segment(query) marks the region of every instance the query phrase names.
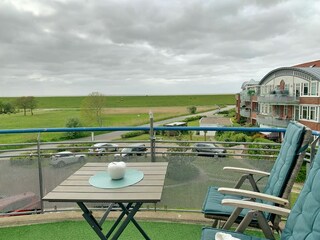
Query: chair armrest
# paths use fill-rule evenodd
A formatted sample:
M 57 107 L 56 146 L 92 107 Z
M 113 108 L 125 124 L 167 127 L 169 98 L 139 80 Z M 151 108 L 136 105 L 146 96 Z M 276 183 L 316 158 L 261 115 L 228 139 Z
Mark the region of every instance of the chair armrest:
M 241 196 L 251 198 L 257 198 L 263 200 L 272 202 L 283 206 L 287 206 L 289 205 L 289 201 L 286 199 L 278 197 L 271 195 L 253 191 L 240 189 L 222 187 L 218 189 L 219 192 L 223 194 L 227 194 Z
M 245 209 L 249 209 L 266 212 L 272 213 L 278 215 L 284 216 L 286 217 L 290 214 L 290 210 L 288 209 L 283 208 L 266 204 L 249 201 L 240 200 L 230 199 L 223 199 L 222 202 L 223 205 L 236 207 Z
M 233 167 L 224 167 L 223 170 L 233 171 L 236 172 L 244 174 L 253 174 L 265 176 L 269 176 L 270 174 L 270 173 L 263 171 L 256 170 L 252 169 L 243 168 Z

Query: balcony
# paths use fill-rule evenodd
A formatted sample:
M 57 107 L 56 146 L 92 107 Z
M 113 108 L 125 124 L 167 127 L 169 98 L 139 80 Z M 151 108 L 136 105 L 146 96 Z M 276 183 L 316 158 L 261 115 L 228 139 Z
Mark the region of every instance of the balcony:
M 257 116 L 257 122 L 264 125 L 276 127 L 281 127 L 286 128 L 289 123 L 290 119 L 283 119 L 279 117 L 272 116 L 268 116 L 259 114 Z
M 260 103 L 268 103 L 274 105 L 284 105 L 282 104 L 291 105 L 297 105 L 299 102 L 299 97 L 287 95 L 288 94 L 272 94 L 264 96 L 259 96 L 257 97 L 257 101 Z
M 241 102 L 250 101 L 251 99 L 251 95 L 252 97 L 255 93 L 254 91 L 250 90 L 242 90 L 244 91 L 240 92 L 240 96 Z
M 244 117 L 249 118 L 251 117 L 251 113 L 250 109 L 240 109 L 240 115 Z
M 270 170 L 278 153 L 280 143 L 267 143 L 236 141 L 220 142 L 213 139 L 206 141 L 199 136 L 197 140 L 191 140 L 190 136 L 194 133 L 204 131 L 258 132 L 262 131 L 271 132 L 284 132 L 286 129 L 263 128 L 207 127 L 153 127 L 149 127 L 127 127 L 66 129 L 68 128 L 45 129 L 0 130 L 0 134 L 14 134 L 33 133 L 37 134 L 37 141 L 32 143 L 16 143 L 0 144 L 0 183 L 2 196 L 17 196 L 26 192 L 33 193 L 34 201 L 39 204 L 34 208 L 38 210 L 26 209 L 21 209 L 17 212 L 14 208 L 9 211 L 1 210 L 0 215 L 5 216 L 25 214 L 44 213 L 40 215 L 51 216 L 47 213 L 61 214 L 80 210 L 76 204 L 63 202 L 43 202 L 41 198 L 62 182 L 86 163 L 94 162 L 107 163 L 113 161 L 116 154 L 121 156 L 121 149 L 126 148 L 138 143 L 146 144 L 147 150 L 142 153 L 138 151 L 124 160 L 127 162 L 169 162 L 161 203 L 155 204 L 144 204 L 139 214 L 146 219 L 158 219 L 163 214 L 169 215 L 173 212 L 176 218 L 167 220 L 175 222 L 180 220 L 185 221 L 184 214 L 189 212 L 194 220 L 202 217 L 201 208 L 208 186 L 212 185 L 229 187 L 233 187 L 238 179 L 239 175 L 225 174 L 220 170 L 225 166 L 251 167 L 265 171 Z M 72 131 L 93 132 L 112 132 L 113 138 L 118 131 L 144 131 L 150 133 L 145 140 L 126 141 L 117 139 L 107 140 L 109 135 L 105 135 L 102 141 L 118 145 L 117 149 L 111 148 L 101 152 L 92 152 L 92 145 L 101 141 L 85 138 L 71 141 L 41 142 L 41 135 L 57 132 L 74 132 Z M 70 151 L 79 156 L 85 156 L 85 160 L 71 162 L 63 165 L 52 165 L 52 157 L 63 151 Z M 203 150 L 197 151 L 195 144 L 199 142 L 213 143 L 220 149 L 224 150 L 223 156 Z M 185 140 L 167 139 L 160 134 L 167 131 L 175 131 L 188 132 Z M 103 204 L 90 203 L 92 211 L 102 212 L 108 206 Z M 259 187 L 263 187 L 266 182 L 264 178 L 259 183 Z M 32 214 L 34 221 L 43 218 Z

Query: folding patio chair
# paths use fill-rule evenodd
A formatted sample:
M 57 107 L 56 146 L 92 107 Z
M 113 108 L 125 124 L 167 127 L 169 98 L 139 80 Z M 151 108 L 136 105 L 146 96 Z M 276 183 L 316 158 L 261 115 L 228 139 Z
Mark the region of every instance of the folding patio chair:
M 217 223 L 221 220 L 226 221 L 234 211 L 234 207 L 222 205 L 221 202 L 224 199 L 243 199 L 265 203 L 271 205 L 285 206 L 289 204 L 288 199 L 290 193 L 297 175 L 303 162 L 306 150 L 311 138 L 311 130 L 306 128 L 304 125 L 291 121 L 288 125 L 279 153 L 270 173 L 255 170 L 231 167 L 225 167 L 224 170 L 231 170 L 243 174 L 233 190 L 233 188 L 219 188 L 213 186 L 209 187 L 206 197 L 204 201 L 202 211 L 206 218 L 214 219 L 212 227 L 217 227 Z M 266 214 L 266 218 L 277 231 L 280 229 L 278 225 L 280 220 L 275 214 Z M 256 182 L 262 177 L 268 177 L 268 180 L 262 192 L 260 192 Z M 247 211 L 243 209 L 233 221 L 239 223 L 247 213 Z M 253 191 L 244 190 L 240 189 L 242 185 L 247 180 L 249 181 L 253 189 Z M 259 227 L 256 221 L 251 221 L 249 226 Z M 231 226 L 230 225 L 223 227 L 227 229 Z
M 258 214 L 262 214 L 267 211 L 276 214 L 280 214 L 288 217 L 284 230 L 282 231 L 281 240 L 320 240 L 320 160 L 320 149 L 319 149 L 312 163 L 310 171 L 303 187 L 291 211 L 287 209 L 260 203 L 237 200 L 223 200 L 224 204 L 236 206 L 248 207 L 253 209 L 249 211 Z M 206 227 L 202 231 L 202 235 L 201 240 L 214 240 L 216 232 L 221 232 L 229 234 L 236 238 L 243 240 L 260 240 L 265 238 L 254 237 L 243 234 L 242 233 L 225 230 Z M 243 219 L 239 226 L 247 220 Z

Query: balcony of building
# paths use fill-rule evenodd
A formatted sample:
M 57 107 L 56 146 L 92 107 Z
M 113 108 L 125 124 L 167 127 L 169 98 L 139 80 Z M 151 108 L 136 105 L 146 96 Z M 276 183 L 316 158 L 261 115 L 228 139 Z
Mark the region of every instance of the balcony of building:
M 197 133 L 201 131 L 210 132 L 226 132 L 252 134 L 262 131 L 283 133 L 286 129 L 262 128 L 222 127 L 151 127 L 88 128 L 72 129 L 39 129 L 1 130 L 0 134 L 6 135 L 31 133 L 35 134 L 37 141 L 29 143 L 14 143 L 0 144 L 0 185 L 2 199 L 12 198 L 13 200 L 22 196 L 29 196 L 33 204 L 23 201 L 16 206 L 16 202 L 8 203 L 5 208 L 0 209 L 1 220 L 0 225 L 4 226 L 11 222 L 43 223 L 52 218 L 54 222 L 63 222 L 75 213 L 77 219 L 81 219 L 79 208 L 76 203 L 60 202 L 46 202 L 42 201 L 43 196 L 49 192 L 84 165 L 88 163 L 102 163 L 107 164 L 119 158 L 127 163 L 146 162 L 169 162 L 161 202 L 154 204 L 144 204 L 138 214 L 138 218 L 148 223 L 154 221 L 181 223 L 190 222 L 196 225 L 199 235 L 191 232 L 193 239 L 199 239 L 201 226 L 212 224 L 201 214 L 201 208 L 208 186 L 214 185 L 218 186 L 233 187 L 239 178 L 238 174 L 225 174 L 221 169 L 226 166 L 250 167 L 264 171 L 269 171 L 272 167 L 279 151 L 280 143 L 250 142 L 246 137 L 236 141 L 228 140 L 223 142 L 215 140 L 215 136 L 198 136 Z M 111 132 L 113 137 L 119 130 L 122 134 L 126 131 L 144 131 L 146 137 L 134 140 L 111 139 L 105 134 L 102 141 L 93 135 L 89 138 L 55 142 L 42 142 L 42 135 L 57 132 L 74 132 L 72 131 L 91 132 Z M 89 204 L 91 210 L 103 217 L 103 213 L 109 206 L 105 204 L 93 202 Z M 183 134 L 186 138 L 168 138 L 165 132 L 176 130 Z M 53 160 L 57 158 L 64 158 L 62 153 L 72 153 L 71 158 L 62 164 L 56 164 Z M 128 155 L 128 150 L 142 143 L 146 147 L 142 150 L 134 150 Z M 176 237 L 185 230 L 179 225 L 175 226 Z M 12 217 L 25 214 L 33 214 L 27 219 Z M 152 237 L 159 232 L 152 227 L 148 227 Z M 267 179 L 263 179 L 258 184 L 262 189 Z M 208 147 L 199 147 L 199 143 L 209 144 Z M 117 214 L 117 207 L 111 212 L 111 216 Z M 94 238 L 94 233 L 88 228 L 88 234 Z M 131 237 L 123 239 L 141 239 L 138 233 L 137 238 Z M 81 225 L 78 229 L 87 227 Z M 101 143 L 106 144 L 101 147 Z
M 241 108 L 240 111 L 240 115 L 243 117 L 250 118 L 251 116 L 251 109 L 247 108 Z
M 248 90 L 244 90 L 241 92 L 240 93 L 240 98 L 241 102 L 250 101 L 251 101 L 252 95 L 253 97 L 256 93 L 255 90 L 250 89 Z
M 283 92 L 273 92 L 272 94 L 261 96 L 257 96 L 257 101 L 260 103 L 268 103 L 274 105 L 296 105 L 299 103 L 299 99 L 301 99 L 297 96 L 289 95 L 289 93 Z
M 286 128 L 289 123 L 290 119 L 284 118 L 285 117 L 276 116 L 272 116 L 260 114 L 257 114 L 257 121 L 259 125 L 261 124 L 267 126 L 277 127 L 281 127 Z

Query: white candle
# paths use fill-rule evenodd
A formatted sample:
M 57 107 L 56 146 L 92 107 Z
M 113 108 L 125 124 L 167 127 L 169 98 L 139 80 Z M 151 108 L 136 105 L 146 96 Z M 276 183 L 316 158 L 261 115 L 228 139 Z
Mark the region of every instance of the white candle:
M 122 161 L 118 162 L 112 162 L 108 164 L 108 172 L 111 178 L 115 180 L 122 179 L 124 177 L 126 168 L 126 163 Z

